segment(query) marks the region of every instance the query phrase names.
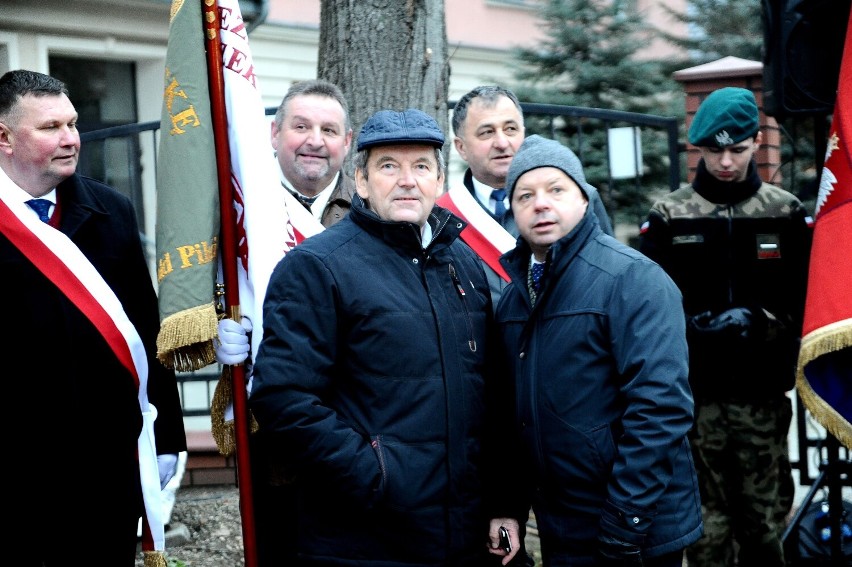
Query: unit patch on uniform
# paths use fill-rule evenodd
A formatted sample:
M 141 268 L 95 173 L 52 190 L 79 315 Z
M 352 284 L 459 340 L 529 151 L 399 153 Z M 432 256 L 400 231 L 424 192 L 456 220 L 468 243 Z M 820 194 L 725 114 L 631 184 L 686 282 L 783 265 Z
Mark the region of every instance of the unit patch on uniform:
M 757 234 L 756 237 L 757 255 L 757 259 L 781 259 L 781 249 L 780 238 L 778 234 Z
M 693 234 L 689 235 L 680 235 L 672 237 L 672 245 L 691 244 L 700 244 L 704 242 L 704 235 L 700 234 Z

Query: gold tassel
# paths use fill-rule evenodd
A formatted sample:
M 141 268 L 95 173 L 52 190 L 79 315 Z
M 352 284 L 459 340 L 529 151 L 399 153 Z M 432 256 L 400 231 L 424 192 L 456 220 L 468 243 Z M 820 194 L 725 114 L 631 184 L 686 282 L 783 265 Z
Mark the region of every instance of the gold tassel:
M 214 302 L 210 304 L 199 306 L 173 314 L 163 320 L 157 340 L 158 359 L 167 367 L 182 372 L 197 370 L 215 362 L 215 350 L 212 342 L 218 335 L 218 319 Z
M 164 552 L 158 551 L 143 551 L 144 563 L 144 567 L 167 567 L 166 557 Z
M 211 404 L 211 432 L 220 454 L 227 457 L 232 455 L 236 449 L 234 420 L 225 420 L 226 410 L 233 404 L 232 375 L 230 366 L 224 366 L 219 380 L 216 386 Z M 251 434 L 255 432 L 260 428 L 250 411 Z
M 832 324 L 812 332 L 803 338 L 800 350 L 797 371 L 796 383 L 798 394 L 807 410 L 843 445 L 848 449 L 852 450 L 852 425 L 831 406 L 815 393 L 805 375 L 804 369 L 807 364 L 819 357 L 846 348 L 852 348 L 852 328 L 846 320 Z

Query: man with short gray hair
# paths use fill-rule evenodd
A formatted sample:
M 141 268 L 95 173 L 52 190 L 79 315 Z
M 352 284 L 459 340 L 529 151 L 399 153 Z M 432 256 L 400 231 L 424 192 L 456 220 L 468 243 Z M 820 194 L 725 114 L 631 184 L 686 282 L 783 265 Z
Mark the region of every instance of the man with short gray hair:
M 327 228 L 340 220 L 348 213 L 354 189 L 353 181 L 343 173 L 342 168 L 350 147 L 352 135 L 347 102 L 340 88 L 333 83 L 320 79 L 295 82 L 285 95 L 276 112 L 271 128 L 271 143 L 281 170 L 281 184 L 289 191 Z
M 490 294 L 478 259 L 458 238 L 465 222 L 434 204 L 446 178 L 441 150 L 445 138 L 434 118 L 417 109 L 383 110 L 371 115 L 360 131 L 355 162 L 356 195 L 349 215 L 330 229 L 309 238 L 287 254 L 272 273 L 264 304 L 264 335 L 257 358 L 249 404 L 257 422 L 290 461 L 298 516 L 294 551 L 300 565 L 381 565 L 483 567 L 493 564 L 488 552 L 488 512 L 484 478 L 498 469 L 488 437 L 500 428 L 490 427 L 488 370 L 492 328 Z M 517 523 L 507 519 L 517 545 Z

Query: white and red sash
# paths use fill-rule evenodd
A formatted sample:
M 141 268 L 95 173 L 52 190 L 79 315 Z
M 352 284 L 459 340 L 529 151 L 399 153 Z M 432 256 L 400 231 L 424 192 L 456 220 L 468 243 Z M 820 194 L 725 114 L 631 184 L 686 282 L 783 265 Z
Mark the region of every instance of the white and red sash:
M 162 551 L 165 547 L 163 509 L 161 498 L 153 425 L 156 418 L 156 408 L 148 403 L 147 392 L 148 365 L 145 349 L 136 329 L 128 318 L 116 295 L 81 251 L 66 235 L 44 223 L 31 213 L 21 198 L 22 190 L 0 168 L 0 232 L 64 293 L 92 323 L 102 335 L 122 365 L 131 373 L 138 390 L 138 400 L 143 418 L 143 427 L 138 440 L 138 457 L 146 517 L 155 550 Z
M 504 253 L 514 248 L 517 240 L 491 216 L 482 207 L 464 186 L 458 186 L 451 189 L 439 197 L 437 204 L 451 211 L 469 224 L 461 233 L 462 238 L 486 264 L 508 283 L 510 278 L 499 262 L 499 257 Z

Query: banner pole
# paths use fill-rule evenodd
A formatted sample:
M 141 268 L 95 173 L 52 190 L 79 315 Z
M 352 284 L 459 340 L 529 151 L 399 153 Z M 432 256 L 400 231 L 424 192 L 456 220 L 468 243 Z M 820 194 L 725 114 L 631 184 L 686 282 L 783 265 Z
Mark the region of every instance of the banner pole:
M 215 145 L 220 202 L 221 236 L 220 242 L 222 263 L 225 306 L 229 317 L 238 322 L 241 320 L 237 266 L 237 250 L 233 188 L 231 181 L 231 160 L 228 135 L 228 126 L 224 90 L 224 79 L 221 57 L 220 19 L 217 2 L 213 0 L 201 0 L 204 12 L 206 50 L 211 108 Z M 250 420 L 247 401 L 245 367 L 241 364 L 230 367 L 231 372 L 237 470 L 237 482 L 239 490 L 245 563 L 245 567 L 257 567 L 256 539 L 249 455 L 249 442 Z

